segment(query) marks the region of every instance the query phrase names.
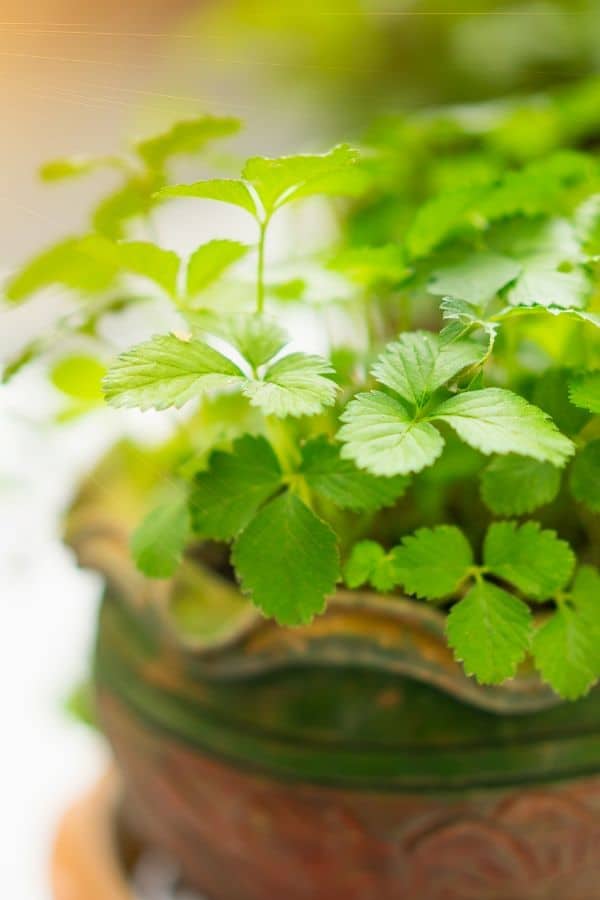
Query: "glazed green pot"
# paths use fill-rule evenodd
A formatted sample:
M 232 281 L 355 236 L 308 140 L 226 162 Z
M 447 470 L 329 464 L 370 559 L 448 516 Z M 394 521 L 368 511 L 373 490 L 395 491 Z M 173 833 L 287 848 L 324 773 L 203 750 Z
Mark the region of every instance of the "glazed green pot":
M 598 900 L 600 877 L 600 692 L 573 704 L 562 704 L 526 669 L 508 686 L 484 689 L 465 677 L 444 646 L 442 614 L 406 599 L 339 593 L 324 616 L 302 629 L 281 629 L 258 617 L 228 580 L 195 559 L 188 559 L 172 582 L 148 582 L 130 567 L 124 528 L 85 502 L 77 508 L 68 536 L 82 563 L 102 570 L 109 581 L 100 616 L 94 669 L 99 715 L 124 779 L 123 824 L 136 839 L 175 857 L 187 881 L 212 900 L 401 900 Z

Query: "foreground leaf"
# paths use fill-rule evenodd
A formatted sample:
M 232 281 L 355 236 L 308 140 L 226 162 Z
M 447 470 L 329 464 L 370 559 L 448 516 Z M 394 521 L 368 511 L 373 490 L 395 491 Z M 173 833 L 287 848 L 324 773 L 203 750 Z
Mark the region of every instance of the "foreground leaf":
M 157 336 L 123 353 L 109 369 L 103 381 L 105 397 L 111 405 L 119 407 L 137 407 L 143 410 L 183 406 L 187 401 L 207 391 L 243 383 L 243 373 L 234 363 L 208 345 L 198 340 L 183 341 L 174 335 Z
M 156 199 L 166 199 L 184 197 L 213 200 L 226 203 L 241 208 L 256 218 L 257 214 L 256 205 L 247 185 L 236 179 L 211 179 L 189 184 L 173 185 L 163 188 L 156 192 Z
M 441 525 L 432 529 L 421 528 L 412 535 L 404 537 L 400 546 L 396 547 L 392 554 L 397 580 L 409 594 L 428 599 L 439 599 L 455 592 L 459 584 L 465 577 L 473 561 L 471 546 L 458 527 Z
M 443 344 L 437 334 L 422 331 L 402 334 L 398 341 L 387 346 L 372 369 L 373 376 L 381 383 L 389 387 L 410 403 L 420 407 L 436 389 L 448 382 L 452 377 L 465 368 L 479 361 L 484 356 L 484 351 L 480 345 L 470 341 L 459 341 L 448 344 Z
M 445 421 L 456 431 L 460 438 L 485 454 L 496 453 L 502 454 L 515 453 L 562 466 L 574 451 L 573 443 L 560 433 L 548 415 L 538 408 L 530 404 L 520 396 L 502 388 L 488 388 L 460 393 L 441 404 L 430 413 L 430 418 Z
M 522 515 L 550 502 L 557 496 L 560 486 L 561 474 L 559 469 L 549 463 L 513 454 L 496 457 L 483 471 L 481 477 L 481 495 L 488 508 L 498 515 Z
M 529 597 L 538 600 L 548 599 L 565 587 L 571 576 L 575 562 L 574 554 L 568 544 L 557 537 L 555 532 L 550 530 L 542 530 L 537 522 L 529 521 L 520 526 L 513 522 L 498 522 L 491 525 L 487 533 L 484 544 L 484 563 L 492 574 L 512 584 Z
M 249 380 L 243 389 L 244 395 L 248 397 L 252 405 L 260 407 L 264 414 L 282 417 L 289 416 L 296 417 L 315 414 L 334 403 L 337 387 L 334 381 L 326 376 L 332 373 L 332 368 L 328 362 L 320 357 L 298 353 L 294 353 L 280 359 L 269 367 L 262 380 Z
M 531 632 L 531 614 L 527 605 L 513 595 L 488 582 L 478 581 L 464 598 L 452 607 L 447 620 L 447 631 L 448 641 L 457 659 L 462 662 L 468 675 L 472 675 L 481 683 L 496 684 L 514 676 L 518 666 L 525 656 L 529 647 Z
M 354 463 L 340 455 L 340 447 L 328 441 L 326 437 L 320 436 L 307 442 L 302 449 L 302 461 L 299 471 L 312 491 L 343 509 L 371 512 L 383 507 L 392 505 L 405 491 L 409 480 L 402 476 L 397 476 L 390 478 L 379 478 L 357 468 Z
M 198 536 L 220 540 L 227 540 L 236 536 L 250 521 L 259 509 L 277 490 L 281 484 L 282 473 L 276 456 L 267 440 L 263 437 L 244 436 L 235 442 L 231 452 L 216 451 L 210 457 L 208 469 L 195 475 L 190 498 L 190 508 L 193 530 Z
M 183 495 L 171 501 L 158 506 L 149 513 L 134 532 L 131 539 L 131 549 L 137 568 L 150 577 L 159 578 L 168 578 L 174 573 L 181 561 L 184 548 L 189 535 L 190 525 L 186 499 Z
M 335 533 L 292 493 L 287 492 L 264 506 L 237 539 L 233 551 L 232 560 L 240 579 L 242 590 L 250 595 L 252 602 L 267 616 L 272 616 L 281 625 L 307 624 L 317 614 L 324 610 L 326 597 L 334 591 L 339 575 L 339 563 Z
M 565 699 L 574 700 L 586 694 L 599 677 L 598 632 L 590 628 L 590 623 L 573 608 L 566 603 L 562 603 L 535 633 L 532 649 L 536 665 L 544 681 Z
M 546 307 L 554 306 L 564 309 L 584 308 L 589 297 L 591 285 L 589 279 L 583 270 L 575 269 L 569 272 L 532 267 L 527 269 L 519 278 L 515 285 L 508 293 L 508 300 L 511 305 L 531 307 L 538 305 Z
M 375 541 L 365 540 L 354 545 L 344 568 L 344 578 L 346 585 L 350 588 L 355 589 L 369 583 L 377 590 L 384 593 L 393 589 L 397 583 L 395 568 L 391 554 L 387 553 L 382 546 Z
M 442 452 L 444 441 L 437 429 L 427 422 L 417 422 L 400 401 L 382 392 L 374 391 L 359 394 L 348 404 L 341 417 L 343 424 L 337 435 L 344 444 L 341 454 L 343 458 L 353 460 L 359 467 L 379 476 L 388 477 L 420 471 L 434 462 Z

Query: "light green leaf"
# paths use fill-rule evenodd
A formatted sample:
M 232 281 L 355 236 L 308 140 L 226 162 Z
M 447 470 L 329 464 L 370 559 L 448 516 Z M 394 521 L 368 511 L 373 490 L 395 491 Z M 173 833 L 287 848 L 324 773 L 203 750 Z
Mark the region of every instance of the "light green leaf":
M 473 563 L 472 547 L 458 527 L 442 525 L 432 529 L 422 528 L 403 538 L 402 543 L 392 551 L 392 556 L 397 583 L 401 584 L 407 593 L 429 599 L 440 599 L 454 593 L 460 583 L 464 579 Z
M 403 251 L 398 245 L 391 244 L 377 247 L 349 247 L 337 255 L 329 267 L 341 272 L 348 277 L 362 285 L 369 286 L 380 284 L 398 284 L 405 280 L 412 270 L 407 266 Z
M 158 176 L 148 175 L 142 176 L 136 175 L 129 178 L 114 191 L 105 196 L 96 207 L 93 213 L 92 222 L 95 229 L 104 236 L 116 240 L 125 237 L 125 224 L 130 220 L 137 217 L 148 215 L 156 204 L 153 195 L 160 185 L 161 180 Z
M 430 413 L 429 418 L 445 421 L 456 431 L 460 438 L 485 454 L 496 453 L 502 454 L 515 453 L 562 466 L 575 450 L 572 442 L 560 433 L 550 418 L 540 409 L 530 404 L 520 396 L 501 388 L 486 388 L 479 390 L 462 392 L 443 402 Z
M 406 238 L 407 249 L 414 259 L 426 256 L 449 238 L 462 233 L 468 233 L 481 228 L 481 217 L 474 216 L 473 211 L 477 201 L 483 196 L 484 189 L 479 186 L 468 186 L 437 195 L 424 204 L 417 213 L 408 231 Z
M 582 448 L 576 456 L 570 474 L 570 488 L 574 497 L 595 512 L 600 513 L 600 439 L 595 439 Z
M 571 380 L 569 387 L 569 395 L 571 402 L 577 406 L 588 410 L 596 414 L 600 414 L 600 370 L 588 372 L 578 376 Z
M 92 252 L 97 239 L 94 235 L 81 238 L 68 238 L 43 251 L 31 259 L 9 280 L 5 290 L 5 295 L 9 301 L 21 302 L 39 290 L 58 284 L 85 294 L 101 291 L 110 286 L 118 273 L 118 266 L 114 260 L 100 259 Z
M 435 271 L 428 285 L 429 292 L 436 295 L 446 295 L 472 303 L 478 303 L 491 299 L 495 294 L 518 276 L 521 270 L 521 265 L 509 257 L 491 253 L 474 253 L 460 262 Z
M 62 359 L 53 366 L 50 375 L 51 382 L 62 392 L 73 399 L 87 403 L 94 403 L 99 402 L 103 399 L 102 386 L 102 380 L 106 371 L 105 366 L 93 357 L 81 355 L 73 355 Z
M 475 328 L 480 328 L 484 330 L 490 340 L 494 341 L 499 326 L 497 322 L 487 321 L 477 307 L 467 301 L 450 297 L 445 297 L 440 304 L 440 308 L 443 318 L 448 322 L 440 333 L 440 341 L 442 345 L 453 343 L 462 339 L 466 336 Z
M 293 353 L 278 360 L 269 367 L 261 380 L 253 380 L 248 382 L 243 389 L 244 395 L 248 397 L 252 405 L 260 407 L 265 415 L 274 415 L 280 417 L 291 416 L 296 417 L 315 414 L 334 403 L 337 386 L 331 378 L 325 377 L 333 371 L 329 363 L 321 357 L 299 353 Z
M 379 476 L 388 477 L 420 471 L 434 462 L 442 452 L 444 441 L 437 429 L 427 422 L 417 422 L 400 401 L 379 391 L 357 394 L 341 415 L 342 426 L 337 435 L 344 444 L 341 456 L 346 459 L 352 459 L 359 467 Z
M 474 677 L 481 683 L 499 683 L 515 675 L 518 666 L 525 656 L 529 647 L 531 632 L 531 614 L 527 605 L 511 594 L 488 582 L 478 581 L 464 598 L 452 607 L 447 620 L 447 631 L 448 641 L 457 659 L 463 663 L 466 673 Z
M 302 449 L 302 461 L 299 471 L 311 490 L 343 509 L 371 512 L 383 507 L 390 506 L 405 492 L 409 480 L 401 475 L 390 478 L 379 478 L 356 468 L 353 462 L 340 456 L 340 447 L 328 441 L 324 435 L 307 442 Z
M 223 335 L 253 367 L 257 368 L 267 363 L 285 347 L 289 340 L 284 330 L 276 322 L 254 314 L 246 315 L 239 314 L 224 323 Z
M 239 576 L 242 589 L 266 616 L 271 616 L 283 625 L 305 624 L 324 609 L 327 596 L 333 593 L 340 572 L 335 533 L 292 493 L 287 492 L 265 505 L 237 539 L 233 550 L 232 561 Z
M 189 298 L 194 296 L 218 279 L 226 269 L 245 256 L 248 252 L 249 246 L 236 241 L 228 240 L 213 240 L 200 246 L 193 252 L 188 261 L 186 283 L 186 293 Z
M 177 279 L 180 263 L 178 255 L 173 251 L 166 250 L 152 243 L 137 241 L 115 243 L 99 238 L 90 251 L 94 256 L 109 263 L 113 263 L 119 270 L 147 278 L 165 290 L 169 295 L 174 296 L 177 291 Z
M 190 504 L 193 531 L 201 537 L 219 540 L 227 540 L 236 536 L 251 520 L 259 509 L 278 489 L 282 480 L 282 473 L 276 456 L 266 438 L 247 435 L 236 441 L 230 453 L 216 451 L 210 457 L 208 469 L 197 474 L 193 483 Z
M 43 181 L 50 182 L 58 181 L 81 176 L 102 168 L 109 168 L 124 169 L 123 163 L 118 157 L 110 156 L 97 157 L 83 156 L 74 156 L 70 157 L 59 158 L 48 161 L 41 166 L 39 171 L 40 177 Z
M 600 573 L 597 568 L 589 565 L 584 565 L 579 567 L 570 590 L 570 600 L 580 614 L 586 617 L 596 633 L 600 630 Z M 596 644 L 598 664 L 600 667 L 600 638 Z
M 591 285 L 589 278 L 583 269 L 574 269 L 568 272 L 543 268 L 528 267 L 519 278 L 513 288 L 509 290 L 507 297 L 509 303 L 514 306 L 523 306 L 530 307 L 538 305 L 546 307 L 558 307 L 564 309 L 584 308 L 590 295 Z
M 536 666 L 544 680 L 563 698 L 573 700 L 585 695 L 597 680 L 600 674 L 598 643 L 600 636 L 597 629 L 592 629 L 588 620 L 566 603 L 561 603 L 555 612 L 539 628 L 534 635 L 532 648 Z
M 403 333 L 397 342 L 388 345 L 372 368 L 372 374 L 379 382 L 389 387 L 410 403 L 420 407 L 436 389 L 443 385 L 463 369 L 480 361 L 485 352 L 480 345 L 469 341 L 457 341 L 450 344 L 442 344 L 438 335 L 424 331 Z
M 498 515 L 522 515 L 550 502 L 557 496 L 560 486 L 561 475 L 559 469 L 549 463 L 513 454 L 496 457 L 483 471 L 481 477 L 481 495 L 488 508 Z
M 392 560 L 390 554 L 386 553 L 383 547 L 375 541 L 365 540 L 354 545 L 344 568 L 344 581 L 349 588 L 354 589 L 369 583 L 377 590 L 385 593 L 392 590 L 397 583 Z
M 111 405 L 119 407 L 137 407 L 143 410 L 183 406 L 188 400 L 214 389 L 243 384 L 243 373 L 234 363 L 208 345 L 198 340 L 183 341 L 174 335 L 161 335 L 136 346 L 120 355 L 118 359 L 109 369 L 102 384 L 106 398 Z
M 238 132 L 240 128 L 239 120 L 229 117 L 215 117 L 207 115 L 193 119 L 180 121 L 164 132 L 158 135 L 138 142 L 134 145 L 136 150 L 147 166 L 153 169 L 162 169 L 167 161 L 176 155 L 198 153 L 210 141 L 230 136 Z
M 243 181 L 236 179 L 212 179 L 189 184 L 174 185 L 163 188 L 154 195 L 159 199 L 186 197 L 219 201 L 240 207 L 256 218 L 257 214 L 256 205 L 249 189 Z
M 182 495 L 153 509 L 143 520 L 133 534 L 131 540 L 131 549 L 137 568 L 149 577 L 158 578 L 168 578 L 174 573 L 181 561 L 184 548 L 189 535 L 190 525 L 186 497 Z
M 357 162 L 359 153 L 346 145 L 341 145 L 324 154 L 310 154 L 282 157 L 273 159 L 260 157 L 250 158 L 244 166 L 242 177 L 254 187 L 267 213 L 271 213 L 286 203 L 299 198 L 332 191 L 332 181 L 334 177 L 338 179 L 337 188 L 343 193 L 345 188 L 344 181 L 337 178 Z
M 536 600 L 546 600 L 565 587 L 572 574 L 575 562 L 574 554 L 568 544 L 557 537 L 554 531 L 541 529 L 539 523 L 530 520 L 519 527 L 516 522 L 494 522 L 488 530 L 484 544 L 484 562 L 487 569 L 494 575 L 512 584 L 529 597 Z

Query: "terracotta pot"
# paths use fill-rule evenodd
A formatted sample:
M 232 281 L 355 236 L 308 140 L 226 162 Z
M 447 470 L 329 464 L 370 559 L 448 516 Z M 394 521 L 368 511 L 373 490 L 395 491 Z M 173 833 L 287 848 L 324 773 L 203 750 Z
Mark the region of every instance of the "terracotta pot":
M 600 893 L 600 692 L 574 704 L 559 704 L 528 669 L 502 688 L 481 688 L 465 677 L 444 646 L 442 614 L 410 601 L 340 593 L 325 615 L 303 630 L 278 629 L 258 618 L 230 583 L 189 559 L 172 583 L 148 583 L 130 568 L 125 535 L 110 518 L 88 514 L 85 505 L 78 508 L 69 534 L 82 562 L 104 570 L 110 584 L 100 614 L 95 670 L 100 720 L 113 746 L 124 785 L 123 819 L 127 829 L 145 844 L 163 850 L 178 861 L 188 882 L 214 900 L 401 900 L 598 900 Z

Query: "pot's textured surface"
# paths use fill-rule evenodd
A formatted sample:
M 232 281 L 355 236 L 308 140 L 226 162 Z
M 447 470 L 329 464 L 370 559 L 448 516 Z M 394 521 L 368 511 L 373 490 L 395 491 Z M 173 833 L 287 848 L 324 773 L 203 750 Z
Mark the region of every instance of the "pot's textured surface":
M 214 900 L 486 900 L 599 900 L 600 892 L 600 760 L 600 696 L 596 693 L 574 705 L 562 705 L 524 716 L 500 716 L 465 705 L 434 688 L 393 673 L 350 666 L 296 666 L 230 680 L 208 678 L 196 655 L 175 643 L 152 612 L 136 610 L 125 601 L 108 596 L 103 606 L 95 661 L 100 714 L 124 776 L 126 792 L 123 814 L 127 827 L 146 842 L 169 852 L 179 861 L 188 880 Z

